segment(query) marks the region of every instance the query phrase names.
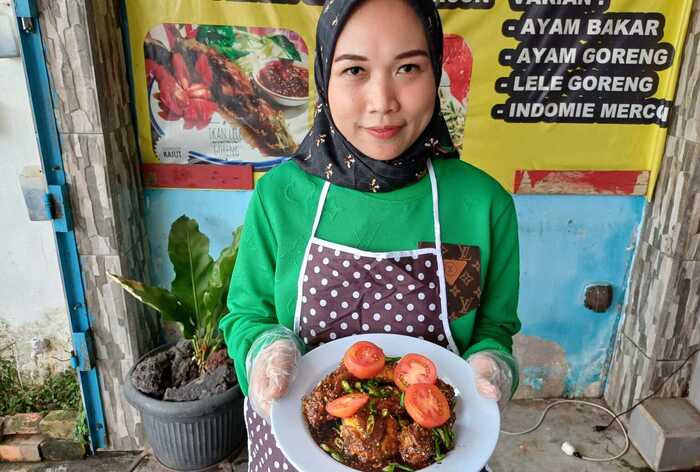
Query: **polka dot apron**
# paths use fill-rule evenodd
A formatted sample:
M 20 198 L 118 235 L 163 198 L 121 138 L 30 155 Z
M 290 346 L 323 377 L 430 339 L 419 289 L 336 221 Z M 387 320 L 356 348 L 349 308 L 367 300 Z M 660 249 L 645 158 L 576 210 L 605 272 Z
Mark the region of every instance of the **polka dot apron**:
M 294 329 L 309 349 L 330 341 L 355 334 L 374 333 L 392 333 L 421 338 L 458 352 L 450 331 L 447 313 L 446 285 L 442 258 L 437 183 L 432 163 L 427 161 L 432 193 L 435 247 L 404 251 L 370 252 L 320 239 L 316 234 L 330 185 L 326 180 L 321 192 L 311 234 L 300 271 Z M 269 424 L 249 407 L 246 400 L 245 413 L 249 445 L 249 472 L 296 471 L 278 447 Z

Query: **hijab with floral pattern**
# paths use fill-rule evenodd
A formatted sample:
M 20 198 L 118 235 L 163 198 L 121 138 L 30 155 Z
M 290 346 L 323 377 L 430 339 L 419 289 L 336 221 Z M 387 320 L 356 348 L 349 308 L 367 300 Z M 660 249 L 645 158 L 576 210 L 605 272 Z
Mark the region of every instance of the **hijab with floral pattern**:
M 414 183 L 426 175 L 427 159 L 460 158 L 454 147 L 445 121 L 440 112 L 440 103 L 437 94 L 432 118 L 426 128 L 412 145 L 396 158 L 386 161 L 372 159 L 355 148 L 337 129 L 333 121 L 328 103 L 328 89 L 331 67 L 336 43 L 344 24 L 354 9 L 362 0 L 326 0 L 317 25 L 315 67 L 315 76 L 318 98 L 313 125 L 293 157 L 305 171 L 341 186 L 369 192 L 388 192 Z M 442 24 L 433 0 L 406 0 L 418 15 L 426 35 L 436 87 L 440 84 L 443 42 Z

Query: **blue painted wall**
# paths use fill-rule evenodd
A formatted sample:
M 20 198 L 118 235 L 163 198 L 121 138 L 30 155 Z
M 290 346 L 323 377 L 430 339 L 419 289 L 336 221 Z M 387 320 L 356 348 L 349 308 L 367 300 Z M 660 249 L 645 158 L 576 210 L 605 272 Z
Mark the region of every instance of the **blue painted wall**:
M 522 359 L 521 383 L 529 388 L 525 396 L 533 397 L 554 395 L 579 396 L 599 394 L 611 352 L 611 343 L 619 319 L 636 240 L 637 229 L 642 219 L 645 201 L 642 197 L 516 196 L 521 252 L 521 292 L 519 310 L 523 328 L 515 347 L 521 346 L 518 356 Z M 226 191 L 161 190 L 147 189 L 145 193 L 146 220 L 152 257 L 153 282 L 168 288 L 173 275 L 167 254 L 167 236 L 171 222 L 183 214 L 196 218 L 202 231 L 210 237 L 213 258 L 230 242 L 232 230 L 242 223 L 251 192 Z M 593 283 L 610 283 L 614 290 L 613 304 L 606 313 L 594 313 L 583 306 L 585 286 Z M 563 359 L 554 368 L 550 362 L 557 354 Z M 556 353 L 541 352 L 546 347 Z
M 642 219 L 645 201 L 642 197 L 560 196 L 516 196 L 521 252 L 521 285 L 519 309 L 523 335 L 534 336 L 556 343 L 564 350 L 569 369 L 564 379 L 564 396 L 582 396 L 590 385 L 602 380 L 611 352 L 611 342 L 618 323 L 636 242 L 638 226 Z M 606 313 L 596 313 L 583 306 L 585 286 L 595 283 L 610 283 L 613 287 L 613 303 Z M 525 372 L 524 380 L 536 388 L 542 374 L 547 375 L 547 369 L 534 367 L 531 372 Z
M 151 253 L 151 276 L 153 284 L 168 288 L 175 274 L 169 260 L 167 250 L 168 234 L 172 223 L 183 214 L 198 220 L 200 231 L 210 238 L 210 253 L 215 259 L 222 249 L 231 242 L 233 230 L 243 223 L 245 214 L 252 192 L 248 191 L 181 190 L 180 190 L 144 189 L 145 207 L 145 221 Z

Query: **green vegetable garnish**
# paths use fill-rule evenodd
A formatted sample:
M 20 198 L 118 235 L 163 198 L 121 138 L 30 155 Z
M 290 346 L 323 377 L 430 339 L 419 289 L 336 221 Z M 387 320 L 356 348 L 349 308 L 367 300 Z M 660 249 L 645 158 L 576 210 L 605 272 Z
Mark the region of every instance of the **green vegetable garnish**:
M 434 435 L 435 454 L 434 458 L 436 462 L 438 462 L 445 458 L 445 455 L 441 453 L 438 435 Z
M 411 468 L 398 463 L 391 463 L 382 469 L 383 472 L 395 472 L 396 469 L 398 469 L 409 472 L 416 472 Z
M 371 434 L 373 431 L 375 423 L 375 419 L 373 414 L 370 414 L 367 419 L 367 421 L 366 430 L 368 434 Z

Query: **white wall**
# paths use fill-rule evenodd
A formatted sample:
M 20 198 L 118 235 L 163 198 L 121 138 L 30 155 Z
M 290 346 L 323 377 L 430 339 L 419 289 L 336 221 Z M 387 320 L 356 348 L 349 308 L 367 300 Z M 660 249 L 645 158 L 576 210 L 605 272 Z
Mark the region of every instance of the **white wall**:
M 27 86 L 21 58 L 0 58 L 0 350 L 15 341 L 22 368 L 35 374 L 45 359 L 40 358 L 36 362 L 29 358 L 30 341 L 33 336 L 49 337 L 53 348 L 48 354 L 60 359 L 67 359 L 70 348 L 68 320 L 58 262 L 56 246 L 51 221 L 33 222 L 29 220 L 18 178 L 24 166 L 41 166 Z M 8 1 L 2 0 L 0 4 L 0 15 L 13 15 Z M 0 355 L 5 357 L 13 350 L 5 349 Z

